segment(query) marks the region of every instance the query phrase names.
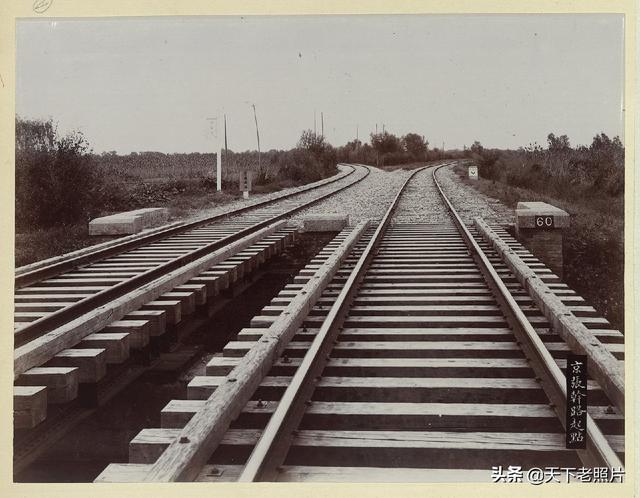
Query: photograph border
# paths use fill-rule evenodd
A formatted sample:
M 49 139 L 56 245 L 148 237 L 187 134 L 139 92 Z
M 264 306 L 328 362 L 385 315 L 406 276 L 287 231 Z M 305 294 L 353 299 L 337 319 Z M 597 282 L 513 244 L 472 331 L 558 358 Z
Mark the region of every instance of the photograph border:
M 636 78 L 638 71 L 636 31 L 638 25 L 636 0 L 595 1 L 564 1 L 426 0 L 422 1 L 382 0 L 367 2 L 352 0 L 315 0 L 241 1 L 225 0 L 213 2 L 205 0 L 165 1 L 139 0 L 132 2 L 124 0 L 101 2 L 94 0 L 5 0 L 0 6 L 0 106 L 2 110 L 0 130 L 0 198 L 5 200 L 0 217 L 3 235 L 0 250 L 0 271 L 4 284 L 0 293 L 1 340 L 0 346 L 3 356 L 13 352 L 12 330 L 13 300 L 14 243 L 15 119 L 16 21 L 27 18 L 59 18 L 250 15 L 465 14 L 618 13 L 624 15 L 625 76 L 624 93 L 625 201 L 625 356 L 633 361 L 625 361 L 626 397 L 625 424 L 625 484 L 567 484 L 558 486 L 521 484 L 305 484 L 279 483 L 247 484 L 225 483 L 207 485 L 196 483 L 166 484 L 33 484 L 13 483 L 12 460 L 12 375 L 9 362 L 0 362 L 2 373 L 0 382 L 4 409 L 0 415 L 0 432 L 5 450 L 0 455 L 0 496 L 94 497 L 109 496 L 170 496 L 178 493 L 188 496 L 288 497 L 301 496 L 358 496 L 362 498 L 385 496 L 512 496 L 515 492 L 522 496 L 602 496 L 603 491 L 609 496 L 632 496 L 638 491 L 637 472 L 638 435 L 635 422 L 637 404 L 635 375 L 639 370 L 635 354 L 635 305 L 640 304 L 633 283 L 640 280 L 640 273 L 635 265 L 636 213 L 635 143 L 640 136 L 635 126 Z

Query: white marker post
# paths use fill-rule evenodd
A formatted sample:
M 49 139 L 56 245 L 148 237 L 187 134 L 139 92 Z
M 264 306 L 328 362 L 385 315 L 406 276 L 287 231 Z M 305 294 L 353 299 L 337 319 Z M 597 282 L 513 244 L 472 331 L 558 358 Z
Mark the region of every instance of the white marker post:
M 469 166 L 468 167 L 468 178 L 472 180 L 478 180 L 478 167 L 475 165 L 471 165 Z
M 222 148 L 220 135 L 218 128 L 219 116 L 207 118 L 209 125 L 209 132 L 211 136 L 214 140 L 214 148 L 216 155 L 216 185 L 217 191 L 222 191 L 222 181 L 221 160 Z

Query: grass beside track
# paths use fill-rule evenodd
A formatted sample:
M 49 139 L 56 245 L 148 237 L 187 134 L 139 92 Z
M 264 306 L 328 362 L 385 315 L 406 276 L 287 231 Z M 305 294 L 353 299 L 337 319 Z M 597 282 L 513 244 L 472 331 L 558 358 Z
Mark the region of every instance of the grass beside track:
M 570 287 L 583 297 L 617 328 L 624 332 L 624 217 L 614 214 L 615 211 L 603 212 L 587 205 L 550 197 L 528 189 L 511 186 L 501 182 L 480 178 L 476 181 L 467 180 L 467 167 L 457 166 L 453 169 L 462 182 L 471 186 L 486 195 L 499 200 L 514 209 L 519 201 L 539 201 L 546 202 L 567 211 L 571 216 L 571 224 L 563 234 L 564 280 Z

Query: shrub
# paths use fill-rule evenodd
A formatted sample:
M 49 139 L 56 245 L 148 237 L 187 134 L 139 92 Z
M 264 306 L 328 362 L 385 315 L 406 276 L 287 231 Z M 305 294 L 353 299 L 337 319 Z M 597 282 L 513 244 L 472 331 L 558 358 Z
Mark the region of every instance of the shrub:
M 60 138 L 52 121 L 26 121 L 16 117 L 16 226 L 18 230 L 76 222 L 86 219 L 98 210 L 103 198 L 113 198 L 116 194 L 105 187 L 102 179 L 88 153 L 89 146 L 82 134 L 76 131 Z
M 544 149 L 535 143 L 518 150 L 486 150 L 476 141 L 467 154 L 478 164 L 480 176 L 495 181 L 501 181 L 516 187 L 525 187 L 541 193 L 572 201 L 589 203 L 598 202 L 604 205 L 615 205 L 617 209 L 622 210 L 624 187 L 624 147 L 618 138 L 610 139 L 604 134 L 596 135 L 590 147 L 571 148 L 567 135 L 557 137 L 551 132 L 548 136 L 548 148 Z

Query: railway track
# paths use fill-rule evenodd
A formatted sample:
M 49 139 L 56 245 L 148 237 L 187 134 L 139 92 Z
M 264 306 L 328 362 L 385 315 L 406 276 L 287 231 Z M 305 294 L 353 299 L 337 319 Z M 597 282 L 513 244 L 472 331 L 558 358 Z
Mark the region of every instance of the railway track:
M 73 318 L 89 307 L 102 304 L 173 269 L 227 244 L 349 186 L 364 177 L 368 171 L 362 168 L 355 178 L 348 178 L 355 170 L 350 171 L 328 181 L 319 182 L 313 188 L 303 187 L 292 193 L 235 210 L 225 214 L 175 226 L 111 245 L 105 248 L 58 261 L 46 266 L 39 265 L 17 272 L 15 279 L 16 292 L 14 321 L 15 342 L 19 346 Z M 84 292 L 66 293 L 70 285 L 82 287 Z M 300 193 L 311 191 L 311 199 L 301 198 Z M 49 292 L 63 296 L 53 299 Z M 63 289 L 60 293 L 53 292 L 55 288 Z
M 161 228 L 139 236 L 130 237 L 19 269 L 15 276 L 14 351 L 14 416 L 16 431 L 14 464 L 18 470 L 30 460 L 26 457 L 44 440 L 61 435 L 60 417 L 73 421 L 98 404 L 101 392 L 110 396 L 147 367 L 157 352 L 170 349 L 185 317 L 206 313 L 214 298 L 241 280 L 294 240 L 295 229 L 287 226 L 285 218 L 360 181 L 369 174 L 368 168 L 361 166 L 342 166 L 338 175 L 221 215 Z M 57 420 L 46 420 L 52 412 Z
M 401 190 L 380 223 L 345 228 L 244 330 L 207 364 L 206 375 L 191 380 L 187 400 L 172 400 L 161 412 L 161 427 L 144 429 L 130 442 L 129 464 L 111 463 L 95 481 L 100 482 L 184 481 L 398 481 L 443 482 L 488 481 L 493 466 L 550 467 L 623 467 L 624 401 L 607 366 L 619 369 L 624 354 L 622 337 L 500 226 L 490 228 L 529 269 L 580 326 L 588 329 L 588 340 L 608 355 L 605 360 L 586 351 L 599 379 L 589 379 L 588 445 L 584 451 L 565 448 L 566 356 L 571 349 L 478 227 L 466 227 L 438 185 L 434 169 L 417 170 Z M 404 221 L 419 200 L 432 204 L 437 221 L 427 224 Z M 411 186 L 420 178 L 420 190 Z

